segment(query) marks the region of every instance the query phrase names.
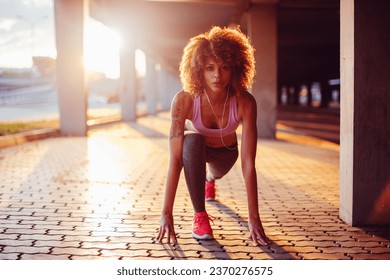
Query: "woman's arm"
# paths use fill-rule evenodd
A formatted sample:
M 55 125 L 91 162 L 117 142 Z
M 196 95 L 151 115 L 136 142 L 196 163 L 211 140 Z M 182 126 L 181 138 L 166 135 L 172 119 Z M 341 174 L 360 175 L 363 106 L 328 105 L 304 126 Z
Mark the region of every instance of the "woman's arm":
M 182 151 L 184 135 L 184 126 L 186 118 L 188 106 L 185 101 L 186 97 L 184 92 L 179 92 L 172 101 L 171 112 L 171 125 L 169 135 L 169 147 L 170 155 L 166 186 L 163 210 L 162 211 L 162 215 L 160 229 L 157 239 L 161 242 L 167 233 L 167 241 L 170 242 L 170 237 L 176 243 L 177 241 L 174 229 L 173 208 L 177 187 L 182 167 Z
M 257 246 L 259 243 L 263 245 L 269 244 L 269 240 L 266 236 L 260 220 L 258 201 L 258 192 L 257 177 L 255 163 L 257 144 L 257 128 L 256 124 L 257 116 L 257 106 L 254 98 L 250 93 L 245 93 L 241 95 L 242 100 L 241 104 L 242 120 L 242 132 L 241 149 L 242 171 L 245 183 L 247 194 L 249 217 L 249 224 L 250 234 L 252 239 Z

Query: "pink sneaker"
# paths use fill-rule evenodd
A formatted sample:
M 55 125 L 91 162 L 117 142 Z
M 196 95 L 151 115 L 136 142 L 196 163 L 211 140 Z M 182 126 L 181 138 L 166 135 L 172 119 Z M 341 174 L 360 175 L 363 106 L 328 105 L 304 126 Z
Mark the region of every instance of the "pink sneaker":
M 212 182 L 206 181 L 205 184 L 205 199 L 206 201 L 210 201 L 215 200 L 215 192 L 216 194 L 215 187 L 215 181 L 210 181 Z
M 213 233 L 210 224 L 210 220 L 212 221 L 216 218 L 214 218 L 210 216 L 205 212 L 199 212 L 195 214 L 193 221 L 193 227 L 192 236 L 197 239 L 203 239 L 201 240 L 209 239 L 213 239 Z

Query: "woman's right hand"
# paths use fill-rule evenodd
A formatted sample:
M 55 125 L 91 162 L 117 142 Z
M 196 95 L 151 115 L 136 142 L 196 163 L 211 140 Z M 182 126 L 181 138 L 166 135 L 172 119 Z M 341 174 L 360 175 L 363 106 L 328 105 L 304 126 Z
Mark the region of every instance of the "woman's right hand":
M 160 225 L 159 232 L 157 238 L 157 240 L 162 243 L 165 236 L 166 233 L 167 235 L 167 242 L 170 243 L 172 237 L 174 244 L 177 244 L 177 240 L 174 228 L 174 224 L 173 215 L 171 214 L 163 214 L 160 221 Z

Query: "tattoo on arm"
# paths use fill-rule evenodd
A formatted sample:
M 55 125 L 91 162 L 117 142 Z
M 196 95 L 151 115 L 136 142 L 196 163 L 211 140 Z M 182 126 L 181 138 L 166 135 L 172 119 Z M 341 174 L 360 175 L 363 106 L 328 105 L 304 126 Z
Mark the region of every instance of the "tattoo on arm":
M 174 138 L 176 138 L 180 137 L 183 133 L 182 114 L 181 109 L 177 107 L 176 107 L 172 115 L 172 121 L 170 133 L 170 140 Z

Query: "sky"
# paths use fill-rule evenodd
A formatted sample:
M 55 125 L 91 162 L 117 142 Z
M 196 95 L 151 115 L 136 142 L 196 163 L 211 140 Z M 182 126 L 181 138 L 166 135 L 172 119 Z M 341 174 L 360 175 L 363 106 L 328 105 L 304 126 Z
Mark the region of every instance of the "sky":
M 54 13 L 54 0 L 0 0 L 0 68 L 27 68 L 31 67 L 32 61 L 31 56 L 43 56 L 56 58 L 55 36 Z M 121 38 L 120 34 L 97 21 L 91 18 L 87 20 L 85 39 L 85 47 L 84 64 L 88 70 L 103 72 L 110 78 L 117 78 L 119 75 L 119 52 L 121 45 Z M 142 58 L 143 53 L 138 50 L 136 58 L 139 62 Z
M 55 45 L 54 24 L 54 15 L 53 0 L 0 0 L 0 67 L 15 67 L 19 68 L 31 66 L 31 55 L 38 56 L 43 56 L 56 57 Z

